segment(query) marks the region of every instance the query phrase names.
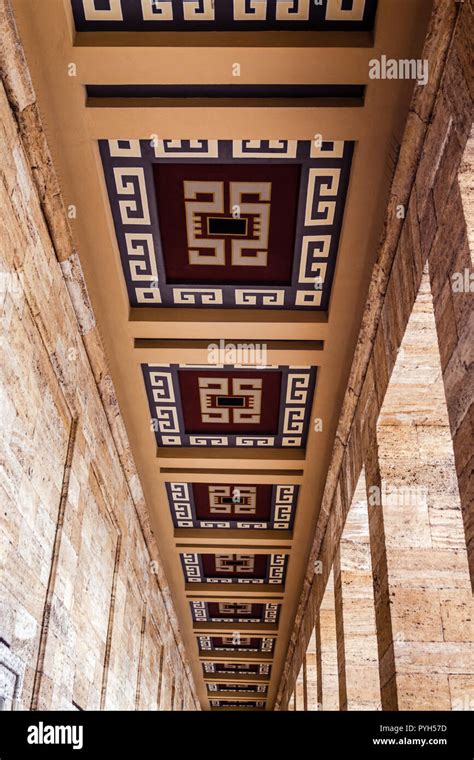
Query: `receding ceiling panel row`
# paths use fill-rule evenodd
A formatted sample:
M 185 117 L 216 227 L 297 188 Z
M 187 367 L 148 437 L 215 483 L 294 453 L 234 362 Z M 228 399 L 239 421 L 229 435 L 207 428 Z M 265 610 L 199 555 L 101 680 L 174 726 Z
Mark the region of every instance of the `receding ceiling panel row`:
M 284 659 L 334 437 L 334 426 L 348 373 L 378 237 L 373 220 L 383 218 L 387 150 L 400 135 L 410 97 L 408 83 L 367 81 L 369 59 L 388 50 L 410 59 L 417 51 L 415 21 L 423 18 L 422 0 L 321 0 L 51 0 L 49 17 L 31 16 L 29 1 L 15 0 L 47 123 L 61 126 L 49 132 L 67 203 L 78 207 L 72 226 L 121 408 L 203 707 L 218 710 L 260 710 L 272 707 Z M 231 340 L 237 354 L 210 359 L 210 345 L 222 347 L 218 339 Z M 242 64 L 242 77 L 231 80 L 234 43 Z M 260 361 L 249 360 L 247 344 L 254 342 L 267 353 Z M 289 101 L 277 109 L 260 101 L 273 97 Z M 71 61 L 77 62 L 77 77 L 63 77 Z M 58 46 L 51 48 L 51 25 L 57 33 Z

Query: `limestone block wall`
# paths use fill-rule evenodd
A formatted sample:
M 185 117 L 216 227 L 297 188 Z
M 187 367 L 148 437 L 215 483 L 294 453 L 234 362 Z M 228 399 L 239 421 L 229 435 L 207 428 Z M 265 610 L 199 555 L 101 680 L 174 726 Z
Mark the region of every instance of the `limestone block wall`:
M 473 189 L 469 187 L 471 144 L 469 138 L 473 115 L 470 46 L 473 34 L 473 1 L 436 0 L 422 57 L 428 61 L 430 75 L 428 85 L 415 89 L 404 137 L 395 169 L 385 223 L 339 424 L 306 576 L 277 699 L 277 708 L 285 709 L 314 627 L 318 625 L 318 613 L 362 467 L 374 453 L 377 421 L 397 355 L 420 285 L 424 268 L 428 263 L 442 373 L 464 528 L 464 539 L 472 582 L 474 577 L 474 542 L 472 496 L 473 381 L 472 342 L 473 300 L 469 284 L 462 289 L 455 287 L 456 276 L 463 273 L 468 284 L 472 275 L 472 233 L 466 225 L 472 207 Z M 385 636 L 393 638 L 389 617 L 385 622 Z M 315 561 L 321 562 L 322 572 L 315 575 Z M 375 547 L 377 561 L 387 560 Z M 372 518 L 381 522 L 382 515 L 379 509 Z M 383 620 L 378 619 L 377 630 L 384 631 Z M 377 532 L 383 536 L 383 523 Z M 386 569 L 380 565 L 379 571 L 386 574 Z M 398 214 L 401 205 L 405 215 Z
M 469 575 L 463 520 L 436 333 L 435 319 L 428 275 L 424 274 L 379 417 L 373 451 L 378 455 L 369 457 L 366 469 L 368 482 L 381 485 L 380 499 L 372 499 L 369 488 L 369 521 L 374 562 L 374 582 L 378 590 L 376 608 L 381 696 L 384 709 L 459 710 L 474 706 L 474 607 Z
M 114 710 L 197 709 L 193 683 L 130 451 L 74 248 L 36 105 L 35 98 L 7 4 L 0 3 L 1 68 L 0 105 L 0 302 L 1 308 L 0 417 L 0 698 L 5 709 Z

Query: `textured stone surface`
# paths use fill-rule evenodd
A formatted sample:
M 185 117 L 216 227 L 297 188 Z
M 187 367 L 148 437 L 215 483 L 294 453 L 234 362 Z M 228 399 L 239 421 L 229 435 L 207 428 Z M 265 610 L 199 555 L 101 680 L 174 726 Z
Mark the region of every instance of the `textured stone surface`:
M 442 588 L 465 589 L 466 567 L 458 552 L 467 544 L 471 583 L 474 576 L 474 522 L 472 502 L 473 379 L 472 344 L 472 293 L 453 292 L 452 275 L 463 271 L 472 272 L 472 140 L 467 143 L 473 112 L 470 44 L 473 21 L 472 2 L 460 4 L 436 0 L 422 56 L 429 61 L 430 77 L 428 87 L 416 87 L 395 173 L 384 228 L 342 410 L 307 571 L 276 705 L 284 710 L 309 640 L 307 620 L 312 620 L 321 602 L 357 480 L 363 465 L 372 462 L 371 477 L 373 484 L 378 466 L 375 448 L 375 425 L 421 281 L 423 269 L 428 259 L 437 335 L 425 351 L 435 350 L 441 357 L 442 383 L 431 389 L 439 413 L 447 406 L 451 435 L 444 430 L 442 450 L 452 441 L 465 534 L 451 510 L 428 506 L 429 525 L 415 534 L 419 543 L 429 538 L 431 546 L 417 549 L 426 567 Z M 385 691 L 385 704 L 397 708 L 393 639 L 390 628 L 387 568 L 383 559 L 383 526 L 379 511 L 369 511 L 373 535 L 380 538 L 372 548 L 374 587 L 378 611 L 377 629 L 386 631 L 378 643 Z M 403 409 L 407 419 L 417 415 L 417 433 L 397 430 L 401 445 L 392 449 L 395 467 L 404 443 L 419 448 L 421 456 L 437 459 L 430 444 L 429 431 L 423 431 L 423 420 L 428 412 L 421 399 Z M 449 675 L 440 677 L 440 687 L 445 691 L 440 703 L 452 704 L 446 690 L 451 688 Z M 402 201 L 408 210 L 404 220 L 395 218 L 394 209 Z M 441 569 L 436 565 L 442 554 L 432 555 L 432 548 L 444 553 L 445 566 Z M 323 561 L 323 574 L 314 577 L 314 562 Z M 407 541 L 414 518 L 408 515 L 404 534 Z M 416 552 L 412 552 L 411 578 L 416 577 Z M 436 486 L 442 494 L 446 486 L 441 477 Z M 420 384 L 427 378 L 420 370 Z M 404 582 L 411 583 L 408 570 Z M 408 680 L 405 695 L 408 705 Z
M 378 456 L 382 488 L 381 505 L 373 508 L 383 511 L 384 533 L 381 549 L 386 555 L 389 608 L 394 656 L 393 663 L 395 681 L 398 709 L 450 709 L 449 675 L 471 676 L 473 667 L 474 607 L 470 590 L 467 556 L 456 472 L 437 341 L 435 317 L 428 275 L 423 278 L 379 417 L 377 430 Z
M 0 88 L 0 204 L 3 212 L 0 230 L 1 371 L 0 568 L 0 635 L 25 673 L 18 706 L 30 709 L 195 709 L 194 686 L 146 514 L 146 509 L 78 263 L 72 247 L 64 211 L 35 104 L 35 97 L 4 4 L 0 4 L 2 74 L 7 90 Z
M 365 477 L 363 472 L 358 483 L 343 531 L 339 548 L 339 558 L 341 593 L 341 610 L 343 622 L 343 637 L 339 644 L 344 648 L 345 674 L 345 688 L 348 710 L 377 710 L 381 707 L 374 600 Z

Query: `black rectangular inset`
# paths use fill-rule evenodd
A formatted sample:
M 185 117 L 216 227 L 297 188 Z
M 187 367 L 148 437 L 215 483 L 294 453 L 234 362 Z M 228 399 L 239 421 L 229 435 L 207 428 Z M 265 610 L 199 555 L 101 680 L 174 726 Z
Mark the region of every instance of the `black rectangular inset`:
M 243 397 L 217 397 L 217 407 L 243 407 L 245 400 Z
M 208 217 L 208 234 L 236 236 L 243 236 L 247 234 L 247 220 L 245 219 L 229 217 Z

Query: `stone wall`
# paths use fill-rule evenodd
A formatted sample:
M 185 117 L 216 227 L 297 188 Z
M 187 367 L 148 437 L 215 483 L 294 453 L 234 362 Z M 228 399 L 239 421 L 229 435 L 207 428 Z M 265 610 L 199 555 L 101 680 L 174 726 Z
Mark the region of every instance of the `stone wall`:
M 196 709 L 195 691 L 131 454 L 71 237 L 56 178 L 43 133 L 34 94 L 7 2 L 0 0 L 0 22 L 2 82 L 0 89 L 0 290 L 2 338 L 0 364 L 1 467 L 0 472 L 0 695 L 5 709 L 124 709 L 129 710 Z
M 474 574 L 474 537 L 472 499 L 472 414 L 473 376 L 472 348 L 473 298 L 469 288 L 455 289 L 453 275 L 465 272 L 468 283 L 472 268 L 470 245 L 465 216 L 472 207 L 473 190 L 469 186 L 469 137 L 472 121 L 472 81 L 469 49 L 473 34 L 473 10 L 472 1 L 436 0 L 423 55 L 429 61 L 430 77 L 427 87 L 416 87 L 396 168 L 377 262 L 375 266 L 339 425 L 302 593 L 277 700 L 277 708 L 285 709 L 308 646 L 362 467 L 376 446 L 376 424 L 389 381 L 421 281 L 425 265 L 429 267 L 442 371 L 472 581 Z M 315 560 L 322 562 L 323 573 L 314 575 Z M 401 205 L 405 211 L 404 217 L 399 213 Z

